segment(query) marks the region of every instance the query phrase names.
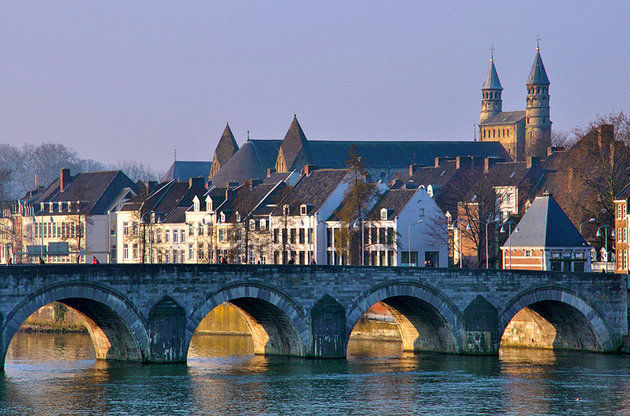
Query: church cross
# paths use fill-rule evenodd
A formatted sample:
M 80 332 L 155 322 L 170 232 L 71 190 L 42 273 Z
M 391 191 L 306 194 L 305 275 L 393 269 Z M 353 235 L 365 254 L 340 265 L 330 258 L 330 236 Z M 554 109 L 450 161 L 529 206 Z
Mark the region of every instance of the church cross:
M 537 43 L 537 47 L 536 50 L 539 51 L 540 49 L 540 41 L 542 40 L 539 34 L 538 34 L 536 39 L 535 39 Z
M 491 62 L 495 61 L 494 60 L 494 53 L 495 49 L 493 44 L 491 44 L 491 48 L 489 49 L 491 53 Z

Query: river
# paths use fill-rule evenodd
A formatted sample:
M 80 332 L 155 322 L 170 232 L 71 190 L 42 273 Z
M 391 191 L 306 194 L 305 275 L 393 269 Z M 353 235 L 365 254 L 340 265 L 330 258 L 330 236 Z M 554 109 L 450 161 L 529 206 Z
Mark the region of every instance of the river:
M 484 357 L 403 353 L 398 342 L 351 341 L 348 360 L 317 360 L 253 356 L 251 337 L 196 335 L 191 344 L 188 363 L 179 365 L 144 365 L 94 361 L 94 351 L 89 336 L 78 334 L 41 334 L 18 333 L 13 339 L 6 361 L 4 374 L 0 374 L 0 415 L 135 415 L 392 415 L 491 415 L 630 415 L 630 356 L 592 354 L 544 350 L 502 349 L 499 357 Z

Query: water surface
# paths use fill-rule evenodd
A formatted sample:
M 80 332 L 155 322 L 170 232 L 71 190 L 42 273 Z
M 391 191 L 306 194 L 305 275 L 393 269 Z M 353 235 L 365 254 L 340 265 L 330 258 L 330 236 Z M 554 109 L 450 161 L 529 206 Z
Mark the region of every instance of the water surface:
M 398 342 L 352 341 L 348 360 L 317 360 L 252 356 L 251 337 L 199 335 L 194 337 L 187 365 L 142 365 L 94 361 L 94 352 L 89 336 L 74 334 L 32 334 L 18 333 L 12 342 L 5 366 L 5 373 L 0 375 L 0 415 L 290 415 L 301 414 L 324 415 L 407 415 L 420 414 L 443 415 L 474 415 L 495 414 L 518 415 L 630 415 L 630 356 L 605 355 L 537 350 L 502 350 L 499 358 L 402 353 Z

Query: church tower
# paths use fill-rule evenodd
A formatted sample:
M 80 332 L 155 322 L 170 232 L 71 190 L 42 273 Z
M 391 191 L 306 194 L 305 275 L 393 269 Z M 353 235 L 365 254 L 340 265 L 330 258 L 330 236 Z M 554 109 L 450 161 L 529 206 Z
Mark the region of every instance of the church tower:
M 547 156 L 547 149 L 551 144 L 551 128 L 549 94 L 549 87 L 550 83 L 540 54 L 540 49 L 537 45 L 537 52 L 529 75 L 526 84 L 527 89 L 526 108 L 525 151 L 525 156 L 535 156 L 543 158 Z
M 493 55 L 492 54 L 490 65 L 484 82 L 481 89 L 482 93 L 481 111 L 480 118 L 480 123 L 482 123 L 492 116 L 501 112 L 502 110 L 502 103 L 501 94 L 503 89 L 500 82 L 494 63 Z

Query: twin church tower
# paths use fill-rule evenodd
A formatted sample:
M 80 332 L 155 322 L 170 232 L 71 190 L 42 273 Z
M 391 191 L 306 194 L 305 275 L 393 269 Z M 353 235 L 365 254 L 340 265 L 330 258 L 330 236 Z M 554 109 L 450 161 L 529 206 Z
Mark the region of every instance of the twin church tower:
M 537 52 L 530 72 L 526 82 L 527 92 L 525 111 L 515 111 L 503 112 L 501 94 L 503 90 L 492 57 L 487 75 L 481 89 L 482 95 L 481 110 L 479 128 L 479 136 L 481 141 L 499 141 L 515 161 L 521 161 L 530 156 L 544 158 L 546 157 L 548 148 L 551 144 L 551 127 L 549 97 L 549 82 L 540 53 L 541 48 L 537 47 Z

